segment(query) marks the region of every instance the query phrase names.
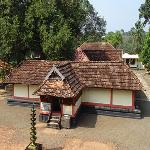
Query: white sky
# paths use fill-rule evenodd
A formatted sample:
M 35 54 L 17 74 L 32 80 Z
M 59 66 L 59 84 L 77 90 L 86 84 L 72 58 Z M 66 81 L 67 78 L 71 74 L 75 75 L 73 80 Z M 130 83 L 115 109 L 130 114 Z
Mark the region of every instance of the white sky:
M 99 14 L 100 16 L 104 17 L 107 22 L 107 32 L 112 31 L 114 31 L 124 29 L 125 31 L 129 31 L 134 25 L 137 20 L 138 20 L 139 14 L 138 10 L 140 7 L 143 2 L 144 4 L 144 0 L 89 0 Z

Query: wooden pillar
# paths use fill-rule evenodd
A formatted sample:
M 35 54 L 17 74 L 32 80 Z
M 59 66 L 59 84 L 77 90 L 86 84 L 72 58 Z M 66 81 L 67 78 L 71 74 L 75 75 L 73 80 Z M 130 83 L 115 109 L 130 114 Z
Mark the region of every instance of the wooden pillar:
M 135 91 L 132 91 L 132 110 L 136 109 L 135 108 Z
M 111 93 L 110 100 L 110 107 L 114 106 L 113 105 L 113 89 L 111 89 Z

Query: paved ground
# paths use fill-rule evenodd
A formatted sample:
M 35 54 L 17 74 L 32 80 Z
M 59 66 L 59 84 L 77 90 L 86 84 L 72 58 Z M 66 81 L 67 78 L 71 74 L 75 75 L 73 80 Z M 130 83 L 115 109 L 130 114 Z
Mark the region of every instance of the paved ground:
M 69 150 L 73 150 L 77 149 L 81 150 L 110 150 L 114 149 L 125 150 L 149 150 L 150 146 L 150 141 L 149 143 L 150 135 L 150 118 L 146 117 L 143 119 L 134 119 L 117 117 L 103 116 L 98 116 L 90 114 L 82 114 L 79 121 L 77 128 L 68 130 L 64 129 L 62 130 L 58 130 L 45 128 L 45 124 L 37 123 L 37 132 L 38 142 L 42 143 L 45 146 L 51 148 L 50 150 L 59 150 L 63 149 Z M 0 145 L 3 150 L 22 150 L 29 142 L 29 137 L 30 119 L 29 121 L 30 108 L 28 108 L 17 106 L 8 106 L 2 98 L 0 101 Z

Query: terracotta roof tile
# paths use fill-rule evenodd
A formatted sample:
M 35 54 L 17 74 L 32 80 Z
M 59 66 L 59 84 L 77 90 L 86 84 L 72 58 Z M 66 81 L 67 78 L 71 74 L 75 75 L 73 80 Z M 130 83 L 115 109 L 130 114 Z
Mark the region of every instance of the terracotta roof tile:
M 16 83 L 31 84 L 29 83 L 34 84 L 41 84 L 43 81 L 45 77 L 51 68 L 52 68 L 53 64 L 58 64 L 62 63 L 62 64 L 66 62 L 53 61 L 39 60 L 27 60 L 25 61 L 21 64 L 20 65 L 19 67 L 13 69 L 11 73 L 10 72 L 9 76 L 7 76 L 5 81 L 3 82 L 5 83 Z
M 94 42 L 92 43 L 84 43 L 76 50 L 75 59 L 77 61 L 122 61 L 122 50 L 120 49 L 115 49 L 111 44 L 104 42 Z
M 121 62 L 105 62 L 107 61 L 99 62 L 93 62 L 89 61 L 91 62 L 82 62 L 72 63 L 72 65 L 77 76 L 79 77 L 80 81 L 88 87 L 99 87 L 110 88 L 123 89 L 140 90 L 142 86 L 139 80 L 135 75 L 129 68 L 128 66 Z
M 38 95 L 48 95 L 60 97 L 67 98 L 71 97 L 75 97 L 79 94 L 83 87 L 83 83 L 82 85 L 79 80 L 75 74 L 72 67 L 70 63 L 66 63 L 66 64 L 56 66 L 57 68 L 60 72 L 65 78 L 63 81 L 60 77 L 58 79 L 58 75 L 51 76 L 43 82 L 43 83 L 40 87 L 35 93 Z
M 14 69 L 8 77 L 6 78 L 5 83 L 12 83 L 35 84 L 41 84 L 38 95 L 39 94 L 47 94 L 55 96 L 55 95 L 63 97 L 76 96 L 84 87 L 88 87 L 111 88 L 118 89 L 137 90 L 141 90 L 142 86 L 139 80 L 129 68 L 129 67 L 122 62 L 103 61 L 99 61 L 77 62 L 58 62 L 38 60 L 39 61 L 30 60 L 28 60 L 24 62 L 19 67 Z M 53 78 L 53 76 L 51 76 L 46 81 L 45 78 L 48 74 L 52 68 L 54 64 L 55 64 L 60 73 L 64 76 L 65 79 L 63 81 L 57 78 Z
M 84 43 L 79 47 L 83 50 L 116 50 L 110 43 L 104 42 L 90 42 L 86 43 L 87 42 Z

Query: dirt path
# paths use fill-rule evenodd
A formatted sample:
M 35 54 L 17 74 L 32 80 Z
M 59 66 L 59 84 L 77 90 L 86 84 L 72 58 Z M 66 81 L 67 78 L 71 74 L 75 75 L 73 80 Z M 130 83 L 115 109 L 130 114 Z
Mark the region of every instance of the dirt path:
M 66 138 L 65 138 L 63 143 L 57 147 L 55 147 L 55 150 L 114 150 L 117 148 L 111 143 L 105 143 L 93 141 L 87 141 L 79 139 L 73 138 L 74 139 Z M 22 139 L 18 140 L 16 134 L 21 134 L 15 129 L 3 127 L 0 127 L 0 149 L 3 150 L 24 150 L 25 148 L 29 143 L 27 139 Z M 37 126 L 39 132 L 44 135 L 45 133 L 45 137 L 47 135 L 51 136 L 54 135 L 59 135 L 59 130 L 51 129 L 42 129 L 40 130 L 41 126 L 43 128 L 40 124 L 39 126 Z M 50 150 L 48 145 L 43 144 L 44 147 L 45 145 L 45 150 Z M 40 125 L 40 129 L 39 127 Z M 55 142 L 54 140 L 53 142 Z
M 63 150 L 112 150 L 116 148 L 111 144 L 107 144 L 96 142 L 86 141 L 84 142 L 83 140 L 79 139 L 67 139 L 65 142 Z
M 19 143 L 15 141 L 15 137 L 16 131 L 11 128 L 1 127 L 0 128 L 0 149 L 3 150 L 24 150 L 25 147 L 27 143 L 23 142 L 20 141 Z
M 27 145 L 29 144 L 30 140 L 30 112 L 31 114 L 30 108 L 23 107 L 17 106 L 8 106 L 3 98 L 1 98 L 0 103 L 0 150 L 24 150 Z M 38 114 L 39 110 L 37 108 L 37 138 L 38 136 L 37 142 L 43 144 L 45 148 L 49 149 L 62 150 L 72 150 L 72 143 L 76 144 L 74 146 L 79 150 L 94 150 L 100 150 L 105 148 L 107 150 L 115 150 L 115 148 L 114 144 L 110 142 L 107 145 L 107 142 L 99 140 L 94 140 L 92 135 L 91 139 L 90 136 L 88 132 L 88 127 L 86 134 L 82 132 L 82 128 L 78 131 L 77 132 L 81 134 L 78 135 L 85 135 L 84 139 L 80 136 L 76 136 L 76 129 L 66 130 L 67 129 L 59 130 L 58 130 L 47 128 L 45 123 L 39 123 L 38 120 Z

